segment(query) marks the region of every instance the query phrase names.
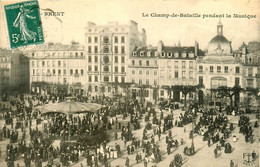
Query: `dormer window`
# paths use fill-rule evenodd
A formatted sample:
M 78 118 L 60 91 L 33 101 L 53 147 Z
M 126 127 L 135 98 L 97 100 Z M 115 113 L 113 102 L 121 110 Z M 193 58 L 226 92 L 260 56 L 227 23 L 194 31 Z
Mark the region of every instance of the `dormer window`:
M 142 51 L 141 53 L 140 51 L 140 56 L 144 56 L 144 51 Z
M 170 52 L 169 51 L 167 55 L 169 59 L 170 58 L 172 57 L 172 53 Z
M 185 52 L 183 52 L 182 55 L 183 58 L 186 58 L 187 57 L 187 53 Z
M 159 56 L 159 52 L 157 50 L 155 53 L 155 57 Z
M 137 56 L 137 52 L 133 52 L 133 56 Z
M 178 58 L 179 57 L 179 53 L 177 52 L 175 52 L 174 55 L 175 58 Z
M 189 57 L 192 58 L 194 57 L 194 53 L 189 53 Z
M 149 50 L 147 53 L 148 58 L 149 57 L 151 56 L 151 52 Z
M 161 54 L 161 57 L 165 57 L 165 53 L 163 51 Z

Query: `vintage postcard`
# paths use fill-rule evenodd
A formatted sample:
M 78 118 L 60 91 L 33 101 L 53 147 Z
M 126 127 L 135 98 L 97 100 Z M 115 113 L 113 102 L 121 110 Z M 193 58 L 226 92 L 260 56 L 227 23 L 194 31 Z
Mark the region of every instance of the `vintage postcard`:
M 260 64 L 260 0 L 255 0 L 0 0 L 0 167 L 69 167 L 231 167 L 259 167 L 259 153 Z

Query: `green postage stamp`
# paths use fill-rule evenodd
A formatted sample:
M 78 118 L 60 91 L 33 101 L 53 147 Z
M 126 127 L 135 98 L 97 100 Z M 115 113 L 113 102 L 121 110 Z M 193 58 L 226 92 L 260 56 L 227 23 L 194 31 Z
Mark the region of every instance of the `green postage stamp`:
M 44 43 L 42 24 L 40 16 L 38 1 L 27 1 L 25 2 L 17 3 L 4 6 L 6 15 L 7 24 L 9 35 L 10 45 L 11 49 L 24 46 Z

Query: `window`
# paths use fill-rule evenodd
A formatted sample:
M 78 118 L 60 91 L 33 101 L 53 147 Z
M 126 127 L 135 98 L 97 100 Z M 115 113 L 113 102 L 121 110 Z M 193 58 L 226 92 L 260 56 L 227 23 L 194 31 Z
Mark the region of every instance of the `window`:
M 96 93 L 97 91 L 98 93 L 98 86 L 96 86 L 94 88 Z
M 47 73 L 50 73 L 50 69 L 47 69 Z
M 115 56 L 115 63 L 118 63 L 118 56 Z
M 186 68 L 186 62 L 184 61 L 182 61 L 182 68 Z
M 117 55 L 118 52 L 118 46 L 115 46 L 114 50 Z
M 203 85 L 203 76 L 199 76 L 199 85 Z
M 132 65 L 135 65 L 135 60 L 132 60 Z
M 66 75 L 66 69 L 64 69 L 63 72 L 64 75 Z
M 121 54 L 125 54 L 125 47 L 123 46 L 121 46 Z
M 121 43 L 125 43 L 125 37 L 122 36 L 121 39 Z
M 186 72 L 184 71 L 182 71 L 182 78 L 186 78 Z
M 253 70 L 251 66 L 249 69 L 248 67 L 248 76 L 253 76 Z
M 103 59 L 104 63 L 109 63 L 109 57 L 107 56 L 106 55 Z
M 98 53 L 98 46 L 95 46 L 95 53 Z
M 135 74 L 135 70 L 133 68 L 132 72 L 133 76 Z
M 221 66 L 217 66 L 217 72 L 220 73 L 221 71 Z
M 88 82 L 92 82 L 92 76 L 88 76 Z
M 228 73 L 228 66 L 225 66 L 224 68 L 224 72 L 227 73 Z
M 121 77 L 121 83 L 125 83 L 125 77 Z
M 91 37 L 88 37 L 88 43 L 91 43 Z
M 55 67 L 55 61 L 52 61 L 52 66 Z M 37 63 L 38 64 L 38 60 Z M 38 65 L 36 66 L 38 67 Z
M 61 70 L 59 68 L 58 73 L 58 75 L 61 75 Z
M 91 53 L 91 46 L 88 46 L 88 53 Z
M 193 71 L 189 71 L 189 79 L 193 79 Z
M 70 69 L 70 75 L 73 75 L 73 71 L 74 70 Z
M 121 59 L 121 63 L 125 63 L 125 57 L 122 56 Z
M 247 82 L 247 87 L 248 87 L 252 88 L 253 86 L 253 80 L 252 79 L 248 79 Z
M 75 73 L 78 74 L 78 69 L 77 70 L 76 68 Z
M 146 61 L 146 66 L 149 66 L 149 60 Z
M 118 82 L 118 77 L 116 75 L 114 79 L 116 80 L 114 80 L 117 84 Z
M 239 74 L 240 72 L 240 68 L 238 67 L 236 67 L 236 74 Z
M 92 58 L 91 56 L 88 56 L 88 62 L 91 62 Z
M 92 70 L 92 66 L 90 64 L 88 67 L 88 71 L 91 72 Z
M 237 76 L 235 79 L 235 86 L 239 86 L 240 82 L 240 80 Z
M 63 61 L 63 67 L 66 67 L 66 61 Z
M 154 70 L 154 74 L 156 77 L 157 73 L 157 70 Z
M 35 62 L 33 60 L 32 62 L 32 67 L 36 66 L 35 65 Z
M 95 59 L 95 63 L 99 62 L 98 61 L 98 56 L 94 56 L 96 57 L 93 59 Z
M 212 74 L 214 70 L 213 66 L 210 66 L 210 71 Z
M 149 75 L 149 70 L 146 70 L 146 75 Z
M 154 85 L 157 86 L 157 80 L 154 80 Z
M 178 78 L 178 71 L 175 71 L 175 78 Z
M 118 72 L 118 66 L 115 66 L 115 72 Z
M 125 67 L 123 65 L 121 68 L 121 72 L 124 73 L 125 71 Z
M 189 61 L 189 68 L 192 69 L 193 69 L 193 61 Z
M 109 43 L 109 39 L 106 35 L 103 39 L 104 44 L 105 43 Z
M 33 69 L 33 76 L 35 73 L 35 69 Z
M 142 79 L 139 79 L 139 83 L 141 86 L 142 82 Z
M 109 72 L 109 67 L 108 66 L 104 66 L 104 70 L 105 72 Z
M 85 75 L 84 74 L 84 72 L 82 68 L 81 70 L 81 76 Z
M 97 43 L 98 43 L 98 37 L 94 37 L 94 42 Z
M 54 76 L 56 72 L 54 68 L 53 70 L 53 74 Z
M 118 37 L 116 35 L 114 39 L 116 41 L 113 43 L 118 43 Z
M 105 46 L 103 48 L 103 52 L 105 53 L 109 53 L 109 47 Z
M 109 77 L 108 76 L 104 76 L 104 78 L 103 78 L 105 82 L 109 82 Z
M 175 61 L 174 63 L 174 67 L 177 68 L 178 68 L 178 61 Z
M 161 96 L 164 96 L 164 90 L 161 90 L 160 93 Z
M 42 61 L 42 67 L 46 66 L 45 65 L 45 61 Z
M 78 58 L 78 52 L 75 52 L 75 57 Z
M 133 77 L 132 79 L 132 83 L 134 84 L 135 83 L 135 79 Z
M 99 71 L 98 70 L 98 66 L 93 67 L 95 68 L 95 72 Z
M 149 85 L 149 79 L 146 79 L 146 85 Z
M 142 60 L 139 60 L 139 66 L 142 66 Z
M 143 70 L 139 69 L 139 75 L 142 75 L 142 71 Z
M 95 76 L 95 82 L 98 82 L 98 76 Z
M 199 73 L 202 73 L 203 71 L 203 66 L 199 66 Z

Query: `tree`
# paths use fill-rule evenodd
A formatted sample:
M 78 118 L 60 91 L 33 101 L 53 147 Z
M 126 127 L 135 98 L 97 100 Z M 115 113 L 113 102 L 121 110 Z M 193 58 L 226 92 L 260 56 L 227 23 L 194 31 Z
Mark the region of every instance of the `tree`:
M 218 92 L 220 97 L 220 98 L 227 97 L 230 99 L 230 107 L 233 107 L 233 96 L 238 94 L 244 90 L 244 89 L 239 86 L 235 85 L 234 87 L 230 87 L 222 86 L 215 89 L 211 89 Z
M 170 88 L 174 91 L 178 91 L 182 92 L 182 93 L 184 96 L 184 107 L 187 107 L 186 98 L 187 98 L 187 94 L 191 92 L 195 92 L 196 90 L 196 86 L 188 85 L 175 85 Z
M 259 99 L 258 93 L 259 95 L 259 89 L 257 88 L 247 87 L 244 91 L 252 94 L 255 98 L 255 100 Z M 247 100 L 248 107 L 249 105 L 253 99 L 254 98 L 249 98 L 248 96 L 248 102 Z

